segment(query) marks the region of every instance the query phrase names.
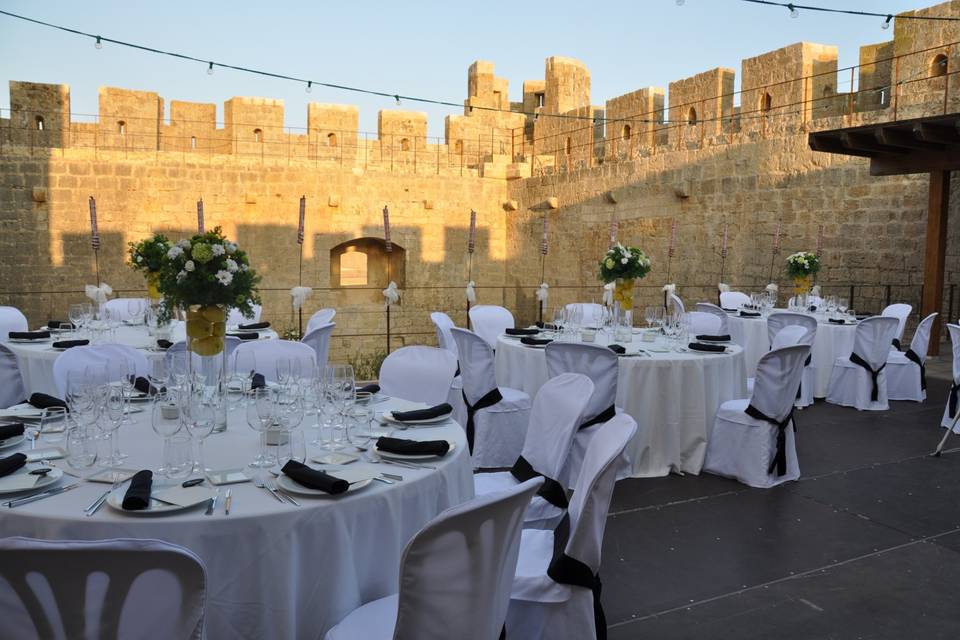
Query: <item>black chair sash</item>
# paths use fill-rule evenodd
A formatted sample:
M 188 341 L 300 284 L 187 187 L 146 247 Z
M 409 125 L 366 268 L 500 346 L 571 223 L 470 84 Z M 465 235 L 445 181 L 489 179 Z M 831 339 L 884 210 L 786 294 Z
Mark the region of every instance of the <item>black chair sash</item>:
M 796 398 L 798 401 L 801 397 L 802 387 L 802 375 L 801 378 L 801 382 L 799 386 L 797 391 Z M 804 368 L 809 366 L 812 361 L 812 354 L 808 355 L 804 363 Z
M 875 402 L 878 401 L 878 395 L 879 391 L 878 380 L 879 373 L 885 368 L 886 362 L 874 371 L 866 361 L 856 353 L 852 353 L 849 358 L 849 361 L 865 369 L 871 375 L 872 379 L 871 401 Z
M 786 429 L 792 421 L 796 433 L 796 424 L 794 421 L 794 410 L 792 405 L 789 413 L 782 422 L 768 416 L 752 405 L 748 405 L 744 412 L 753 418 L 767 422 L 777 427 L 778 431 L 777 436 L 777 449 L 773 458 L 768 466 L 767 474 L 771 474 L 775 468 L 778 477 L 785 475 L 787 470 L 786 449 Z
M 911 348 L 906 351 L 904 355 L 909 360 L 915 363 L 920 367 L 921 383 L 921 390 L 925 391 L 927 387 L 925 367 L 925 363 L 916 352 L 914 352 Z
M 554 546 L 552 559 L 547 570 L 547 574 L 551 579 L 560 584 L 568 584 L 590 589 L 593 595 L 595 630 L 597 640 L 606 640 L 607 636 L 605 616 L 601 601 L 602 586 L 599 573 L 594 574 L 586 564 L 565 554 L 565 548 L 570 535 L 569 515 L 565 515 L 554 531 Z
M 495 405 L 503 399 L 501 394 L 498 388 L 494 388 L 483 396 L 473 405 L 470 404 L 464 390 L 462 393 L 467 413 L 467 420 L 466 431 L 469 450 L 472 456 L 474 445 L 474 437 L 475 431 L 474 420 L 474 416 L 477 411 L 484 408 Z
M 892 340 L 892 344 L 894 348 L 898 351 L 902 350 L 901 349 L 901 343 L 899 339 L 897 338 L 893 338 Z
M 606 409 L 601 412 L 594 417 L 580 424 L 578 430 L 584 429 L 594 425 L 604 423 L 614 418 L 616 414 L 616 410 L 615 405 L 612 404 Z
M 509 472 L 521 483 L 533 478 L 540 477 L 544 478 L 544 482 L 536 494 L 560 509 L 566 510 L 569 504 L 567 495 L 562 485 L 555 480 L 535 470 L 529 462 L 521 454 Z
M 948 407 L 950 419 L 956 418 L 958 401 L 958 391 L 960 391 L 960 384 L 956 383 L 952 383 L 950 389 Z

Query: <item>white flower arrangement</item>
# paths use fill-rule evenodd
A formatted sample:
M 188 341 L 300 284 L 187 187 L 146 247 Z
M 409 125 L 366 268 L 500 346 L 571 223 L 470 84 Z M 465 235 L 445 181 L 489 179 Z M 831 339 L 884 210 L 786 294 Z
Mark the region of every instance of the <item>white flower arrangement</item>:
M 767 285 L 766 286 L 765 290 L 769 293 L 776 295 L 778 293 L 779 289 L 778 285 L 772 282 Z
M 667 293 L 672 294 L 676 292 L 676 285 L 673 283 L 668 283 L 670 284 L 666 284 L 662 287 L 662 291 L 666 292 Z
M 641 249 L 634 247 L 625 247 L 619 242 L 609 249 L 600 263 L 599 279 L 606 283 L 621 279 L 631 279 L 642 278 L 650 271 L 651 262 Z
M 720 293 L 729 292 L 731 290 L 729 285 L 721 282 L 722 283 L 718 283 L 718 290 Z
M 786 267 L 787 275 L 792 278 L 800 278 L 813 275 L 820 270 L 820 259 L 815 253 L 806 251 L 801 251 L 790 255 L 786 259 Z

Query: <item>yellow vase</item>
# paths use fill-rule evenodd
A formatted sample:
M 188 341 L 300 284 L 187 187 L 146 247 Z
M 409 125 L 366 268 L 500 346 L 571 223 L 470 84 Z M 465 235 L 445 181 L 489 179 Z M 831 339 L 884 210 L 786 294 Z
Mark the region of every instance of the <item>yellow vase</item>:
M 199 305 L 191 305 L 186 312 L 187 318 L 186 322 L 187 346 L 189 350 L 201 356 L 213 356 L 220 353 L 224 350 L 224 337 L 226 329 L 226 312 L 224 308 L 216 305 L 203 306 Z
M 812 275 L 807 275 L 805 276 L 800 276 L 794 277 L 794 291 L 795 295 L 801 295 L 809 293 L 812 287 Z
M 160 299 L 161 295 L 159 289 L 159 282 L 160 276 L 159 272 L 152 271 L 147 273 L 146 277 L 147 285 L 147 294 L 149 299 L 155 301 Z
M 633 309 L 634 299 L 634 291 L 635 279 L 617 279 L 615 282 L 614 296 L 614 301 L 619 303 L 622 310 L 629 311 Z

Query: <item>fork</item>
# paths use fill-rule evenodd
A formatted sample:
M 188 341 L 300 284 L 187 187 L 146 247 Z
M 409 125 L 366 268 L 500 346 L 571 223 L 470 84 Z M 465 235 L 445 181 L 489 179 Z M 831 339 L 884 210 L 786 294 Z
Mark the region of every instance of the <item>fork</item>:
M 284 491 L 278 488 L 275 481 L 271 480 L 267 486 L 270 490 L 279 495 L 292 505 L 296 506 L 301 506 L 294 498 Z
M 258 475 L 256 475 L 253 480 L 255 485 L 257 487 L 265 490 L 279 502 L 285 502 L 277 493 L 266 486 L 262 478 Z
M 120 480 L 115 480 L 110 489 L 106 491 L 100 496 L 84 510 L 87 517 L 93 516 L 99 509 L 113 491 L 115 491 L 120 484 Z

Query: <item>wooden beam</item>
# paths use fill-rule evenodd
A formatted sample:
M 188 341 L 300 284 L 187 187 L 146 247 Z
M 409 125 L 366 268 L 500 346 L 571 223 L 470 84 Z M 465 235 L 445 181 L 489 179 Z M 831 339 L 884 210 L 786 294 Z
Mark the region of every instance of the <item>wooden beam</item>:
M 812 150 L 821 152 L 862 157 L 871 157 L 875 154 L 850 149 L 844 146 L 843 142 L 836 136 L 830 136 L 811 134 L 809 138 L 809 145 Z
M 944 144 L 930 142 L 918 139 L 911 130 L 904 130 L 892 126 L 877 128 L 875 134 L 877 141 L 886 145 L 899 147 L 911 150 L 936 150 L 941 151 L 945 148 Z
M 923 296 L 921 311 L 921 317 L 925 317 L 931 313 L 942 313 L 946 246 L 950 188 L 950 171 L 935 171 L 930 173 L 928 211 L 925 247 Z M 939 339 L 942 323 L 939 315 L 932 326 L 928 351 L 929 355 L 939 355 Z
M 874 134 L 870 132 L 855 133 L 849 132 L 841 133 L 841 139 L 844 145 L 847 149 L 868 152 L 875 156 L 881 154 L 907 154 L 908 150 L 901 148 L 878 143 Z
M 932 150 L 924 151 L 917 150 L 908 155 L 879 155 L 872 158 L 871 163 L 870 174 L 874 176 L 882 176 L 927 173 L 938 171 L 947 171 L 960 170 L 960 147 L 938 152 Z
M 913 129 L 914 135 L 920 139 L 928 142 L 944 144 L 960 144 L 960 132 L 955 128 L 937 124 L 925 123 L 918 123 L 913 125 Z

